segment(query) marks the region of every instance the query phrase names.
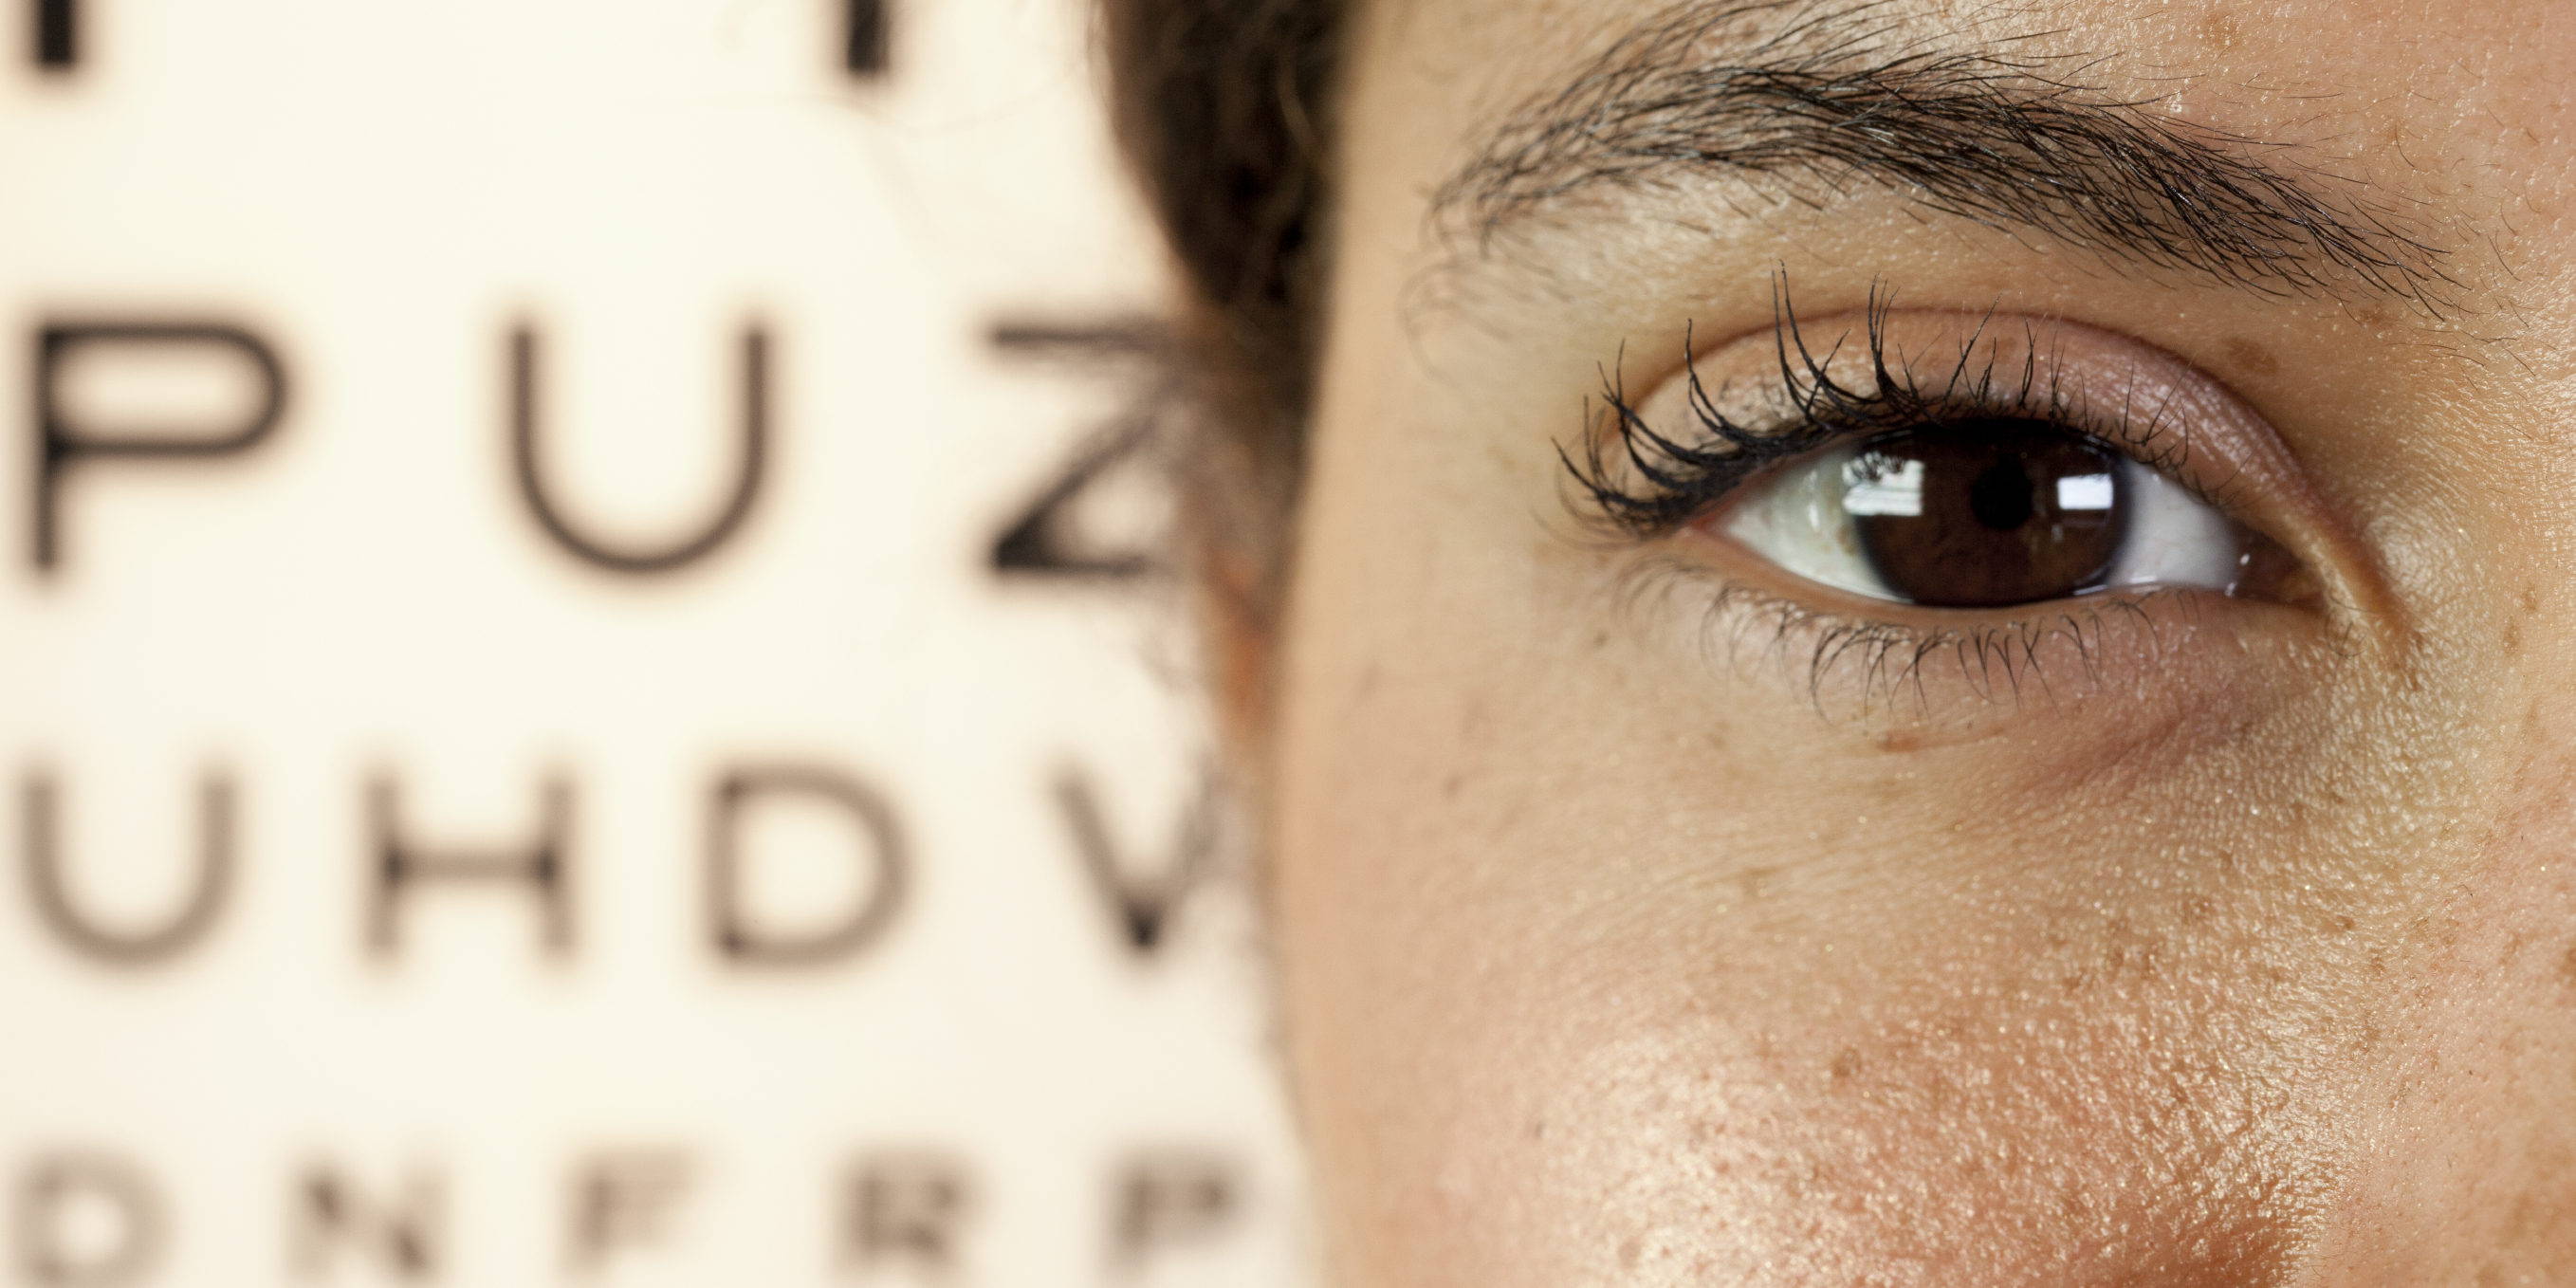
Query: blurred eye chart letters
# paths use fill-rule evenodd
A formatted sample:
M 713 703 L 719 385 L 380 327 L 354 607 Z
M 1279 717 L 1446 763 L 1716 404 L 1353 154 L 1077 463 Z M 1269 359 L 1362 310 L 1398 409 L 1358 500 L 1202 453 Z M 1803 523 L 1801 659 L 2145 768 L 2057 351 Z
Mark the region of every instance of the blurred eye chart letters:
M 748 1284 L 1287 1288 L 1304 1272 L 1291 1139 L 1265 1052 L 1252 899 L 1214 785 L 1161 541 L 1170 503 L 1147 456 L 1159 265 L 1105 139 L 1081 0 L 0 0 L 16 10 L 0 111 L 0 371 L 15 409 L 1 463 L 0 681 L 0 1285 Z

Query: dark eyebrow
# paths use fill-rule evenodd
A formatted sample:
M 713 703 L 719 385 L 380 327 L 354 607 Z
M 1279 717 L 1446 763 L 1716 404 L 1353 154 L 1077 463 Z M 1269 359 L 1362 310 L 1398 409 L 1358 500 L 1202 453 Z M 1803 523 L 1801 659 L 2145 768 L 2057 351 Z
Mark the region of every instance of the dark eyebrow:
M 1907 31 L 1889 0 L 1767 0 L 1710 5 L 1703 0 L 1668 10 L 1594 59 L 1567 83 L 1515 111 L 1434 196 L 1435 218 L 1464 223 L 1484 248 L 1513 223 L 1583 192 L 1656 188 L 1695 175 L 1752 179 L 1790 200 L 1818 207 L 1865 185 L 1891 191 L 1929 211 L 2083 247 L 2118 261 L 2189 272 L 2268 295 L 2382 295 L 2444 313 L 2444 252 L 2406 224 L 2403 203 L 2287 144 L 2261 142 L 2196 125 L 2085 84 L 2099 64 L 2027 52 L 2027 36 L 1954 49 Z

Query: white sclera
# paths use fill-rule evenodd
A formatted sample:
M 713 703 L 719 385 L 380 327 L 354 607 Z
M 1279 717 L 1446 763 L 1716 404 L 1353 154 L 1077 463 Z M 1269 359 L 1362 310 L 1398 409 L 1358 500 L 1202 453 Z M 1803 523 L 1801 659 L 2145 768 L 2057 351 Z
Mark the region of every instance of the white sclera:
M 1920 514 L 1921 462 L 1864 465 L 1859 445 L 1831 448 L 1785 468 L 1740 502 L 1722 527 L 1726 535 L 1800 577 L 1865 597 L 1911 603 L 1880 578 L 1862 547 L 1852 516 Z M 2072 475 L 2057 480 L 2059 506 L 2073 510 L 2103 510 L 2116 503 L 2127 507 L 2123 539 L 2097 588 L 2192 587 L 2228 592 L 2236 587 L 2248 550 L 2238 530 L 2224 515 L 2157 470 L 2123 457 L 2115 474 Z

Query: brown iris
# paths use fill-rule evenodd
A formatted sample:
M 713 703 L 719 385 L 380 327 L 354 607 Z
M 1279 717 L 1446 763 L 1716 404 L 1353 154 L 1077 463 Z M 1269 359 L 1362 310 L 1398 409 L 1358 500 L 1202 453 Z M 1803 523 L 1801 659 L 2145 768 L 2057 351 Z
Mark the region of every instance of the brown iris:
M 1874 438 L 1845 468 L 1845 500 L 1863 556 L 1892 595 L 1926 606 L 1971 608 L 2018 605 L 2067 597 L 2100 586 L 2119 552 L 2127 520 L 2122 457 L 2061 428 L 2033 421 L 1989 420 L 1947 424 Z

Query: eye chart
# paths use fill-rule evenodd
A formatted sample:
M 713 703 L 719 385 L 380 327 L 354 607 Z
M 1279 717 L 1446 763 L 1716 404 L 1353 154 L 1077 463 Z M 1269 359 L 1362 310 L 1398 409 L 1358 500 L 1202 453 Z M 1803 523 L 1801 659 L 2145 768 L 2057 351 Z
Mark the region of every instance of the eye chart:
M 0 374 L 15 408 L 1 457 L 0 742 L 0 1284 L 49 1286 L 293 1284 L 1290 1285 L 1306 1278 L 1297 1171 L 1267 1043 L 1242 842 L 1215 804 L 1185 639 L 1157 543 L 1166 506 L 1133 428 L 1157 344 L 1155 259 L 1104 138 L 1081 0 L 2 0 L 15 40 L 0 38 Z

